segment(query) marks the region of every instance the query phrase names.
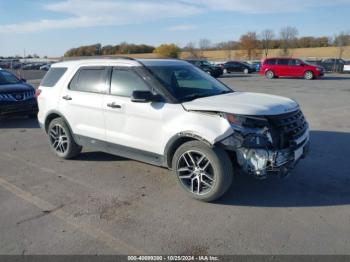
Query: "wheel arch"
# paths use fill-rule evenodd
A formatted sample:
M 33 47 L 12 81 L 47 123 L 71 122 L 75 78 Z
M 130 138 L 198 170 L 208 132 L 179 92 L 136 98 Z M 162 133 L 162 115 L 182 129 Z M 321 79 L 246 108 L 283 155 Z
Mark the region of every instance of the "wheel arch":
M 51 122 L 51 121 L 57 118 L 62 118 L 64 120 L 68 127 L 71 134 L 73 134 L 72 130 L 66 118 L 59 112 L 55 110 L 52 110 L 51 112 L 50 110 L 45 118 L 44 127 L 46 134 L 48 131 L 49 126 Z
M 202 137 L 193 133 L 193 132 L 188 131 L 186 132 L 182 132 L 175 135 L 168 141 L 166 145 L 164 154 L 165 158 L 164 160 L 165 164 L 168 168 L 172 168 L 172 161 L 175 153 L 178 148 L 182 145 L 190 141 L 200 141 L 206 144 L 211 147 L 213 146 L 209 141 Z

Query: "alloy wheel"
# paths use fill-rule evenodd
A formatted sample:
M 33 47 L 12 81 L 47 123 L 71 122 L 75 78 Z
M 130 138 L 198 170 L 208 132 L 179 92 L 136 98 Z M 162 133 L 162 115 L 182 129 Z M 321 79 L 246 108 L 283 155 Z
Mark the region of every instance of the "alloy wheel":
M 309 71 L 305 73 L 305 79 L 310 80 L 313 78 L 313 73 Z
M 188 151 L 181 155 L 177 163 L 177 168 L 176 170 L 179 180 L 186 190 L 193 194 L 200 195 L 206 194 L 211 191 L 215 183 L 215 176 L 213 167 L 211 163 L 207 157 L 203 153 L 196 151 Z
M 64 129 L 61 125 L 57 124 L 50 129 L 49 134 L 51 144 L 54 150 L 58 153 L 63 154 L 67 151 L 68 147 L 68 137 Z

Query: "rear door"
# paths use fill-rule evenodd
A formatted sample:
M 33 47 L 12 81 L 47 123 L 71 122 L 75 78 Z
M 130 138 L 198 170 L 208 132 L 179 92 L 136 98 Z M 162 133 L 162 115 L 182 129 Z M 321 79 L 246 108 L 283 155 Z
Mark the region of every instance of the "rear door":
M 105 140 L 105 133 L 104 120 L 102 106 L 104 95 L 108 92 L 107 79 L 108 67 L 81 67 L 70 82 L 67 87 L 62 93 L 59 107 L 61 111 L 66 118 L 71 127 L 74 134 L 96 139 L 101 140 Z
M 289 67 L 289 59 L 281 58 L 282 59 L 277 59 L 277 63 L 276 67 L 275 72 L 277 76 L 290 76 Z

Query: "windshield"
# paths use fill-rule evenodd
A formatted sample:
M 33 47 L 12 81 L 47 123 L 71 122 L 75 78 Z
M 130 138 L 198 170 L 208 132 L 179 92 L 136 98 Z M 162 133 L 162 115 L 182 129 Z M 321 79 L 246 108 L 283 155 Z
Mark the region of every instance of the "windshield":
M 9 72 L 5 71 L 0 71 L 0 85 L 13 84 L 19 83 L 20 81 L 17 77 Z
M 181 102 L 189 101 L 198 98 L 218 95 L 233 92 L 231 89 L 201 70 L 193 66 L 189 65 L 175 65 L 165 66 L 149 66 L 147 67 L 163 84 L 173 96 L 177 98 Z
M 202 61 L 202 64 L 206 66 L 210 66 L 208 67 L 213 66 L 212 64 L 207 61 Z

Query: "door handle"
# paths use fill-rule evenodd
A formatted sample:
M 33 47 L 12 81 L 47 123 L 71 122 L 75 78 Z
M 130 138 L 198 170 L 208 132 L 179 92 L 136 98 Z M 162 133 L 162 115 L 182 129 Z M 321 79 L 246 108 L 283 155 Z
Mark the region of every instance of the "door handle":
M 69 101 L 67 100 L 72 100 L 72 98 L 70 96 L 66 95 L 67 96 L 63 96 L 62 99 L 66 100 Z
M 113 101 L 112 103 L 108 103 L 107 106 L 111 108 L 116 108 L 120 109 L 121 107 L 121 105 L 115 104 Z

